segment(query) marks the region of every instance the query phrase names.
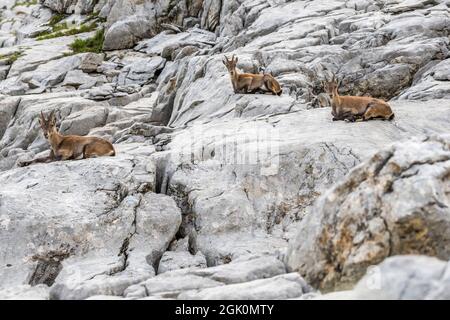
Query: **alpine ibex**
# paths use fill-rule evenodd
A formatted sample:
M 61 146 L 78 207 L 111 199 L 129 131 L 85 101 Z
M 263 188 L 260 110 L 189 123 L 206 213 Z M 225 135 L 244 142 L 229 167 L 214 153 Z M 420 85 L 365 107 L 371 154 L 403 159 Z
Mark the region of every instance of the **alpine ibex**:
M 370 97 L 348 96 L 340 96 L 338 90 L 340 82 L 336 80 L 334 73 L 331 82 L 323 82 L 325 92 L 330 95 L 332 108 L 333 121 L 338 120 L 343 120 L 356 121 L 356 119 L 369 120 L 369 119 L 380 118 L 384 120 L 391 120 L 394 118 L 394 114 L 389 104 L 383 100 Z
M 31 161 L 24 161 L 17 164 L 22 167 L 35 163 L 47 163 L 53 161 L 83 159 L 104 156 L 115 156 L 115 151 L 113 145 L 108 141 L 104 139 L 96 137 L 88 137 L 73 135 L 64 136 L 59 133 L 56 127 L 56 118 L 53 110 L 47 120 L 42 112 L 40 113 L 39 122 L 45 138 L 47 139 L 51 146 L 51 150 L 49 156 L 35 159 Z
M 241 73 L 237 70 L 236 66 L 239 59 L 233 55 L 230 61 L 225 55 L 224 64 L 228 69 L 233 87 L 235 93 L 255 93 L 260 90 L 261 90 L 263 86 L 274 95 L 280 96 L 282 94 L 282 90 L 278 82 L 272 75 L 267 73 L 259 74 Z

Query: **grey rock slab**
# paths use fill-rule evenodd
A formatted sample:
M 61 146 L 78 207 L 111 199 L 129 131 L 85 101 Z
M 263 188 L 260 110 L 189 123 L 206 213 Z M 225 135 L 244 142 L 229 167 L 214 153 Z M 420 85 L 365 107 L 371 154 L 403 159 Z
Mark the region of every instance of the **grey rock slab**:
M 238 283 L 247 282 L 259 279 L 271 278 L 285 273 L 285 267 L 283 263 L 274 257 L 268 256 L 264 257 L 254 257 L 253 259 L 237 261 L 231 263 L 203 269 L 191 268 L 165 272 L 156 276 L 137 285 L 131 286 L 125 291 L 126 298 L 140 298 L 160 294 L 164 297 L 169 298 L 176 298 L 181 292 L 194 289 L 204 288 L 228 285 Z
M 72 70 L 68 72 L 67 72 L 62 83 L 63 86 L 70 86 L 82 89 L 88 89 L 94 87 L 98 82 L 103 83 L 107 82 L 106 77 L 103 77 L 103 80 L 98 77 L 93 77 L 87 74 L 80 70 Z
M 450 290 L 448 262 L 437 259 L 433 257 L 411 255 L 406 256 L 396 256 L 388 258 L 378 265 L 371 268 L 363 278 L 358 283 L 352 291 L 353 294 L 356 299 L 384 299 L 397 300 L 402 299 L 406 300 L 443 299 L 448 299 Z
M 67 161 L 38 165 L 12 170 L 1 174 L 2 188 L 1 224 L 4 247 L 2 253 L 2 287 L 28 283 L 45 283 L 50 285 L 55 281 L 51 296 L 58 299 L 80 298 L 95 294 L 118 294 L 131 284 L 152 276 L 154 259 L 165 251 L 177 231 L 181 218 L 180 213 L 173 200 L 166 196 L 151 193 L 154 187 L 154 167 L 144 159 L 154 148 L 146 148 L 141 145 L 117 147 L 117 156 L 76 161 Z M 24 199 L 33 204 L 32 208 L 22 206 Z M 18 232 L 31 228 L 34 232 Z
M 444 99 L 425 102 L 412 102 L 396 101 L 391 103 L 397 118 L 392 122 L 377 121 L 350 123 L 332 121 L 329 107 L 249 119 L 216 120 L 205 124 L 195 124 L 184 130 L 176 130 L 164 151 L 153 156 L 161 173 L 160 180 L 161 190 L 176 199 L 184 214 L 184 227 L 195 226 L 198 232 L 198 247 L 205 255 L 210 265 L 250 253 L 275 253 L 286 246 L 286 242 L 297 234 L 297 222 L 310 213 L 315 200 L 330 187 L 345 176 L 353 167 L 372 155 L 379 149 L 399 140 L 405 140 L 412 136 L 424 136 L 435 133 L 444 133 L 449 131 L 450 112 Z M 327 134 L 316 134 L 319 127 Z M 415 115 L 421 114 L 420 121 Z
M 51 289 L 47 286 L 42 284 L 37 286 L 23 285 L 16 286 L 0 289 L 0 299 L 3 300 L 50 300 L 49 290 Z
M 272 278 L 256 280 L 248 282 L 204 289 L 188 291 L 180 294 L 177 299 L 184 300 L 255 300 L 264 300 L 287 299 L 298 297 L 308 291 L 306 282 L 296 273 L 287 274 L 278 276 Z
M 20 98 L 4 96 L 0 96 L 0 105 L 1 103 L 2 107 L 0 110 L 0 140 L 7 128 L 10 122 L 14 116 L 18 107 L 20 100 Z
M 182 252 L 170 251 L 166 251 L 161 258 L 158 268 L 157 272 L 160 274 L 169 271 L 188 268 L 206 268 L 207 266 L 206 258 L 204 256 L 201 252 L 197 252 L 197 254 L 193 255 L 186 251 Z
M 79 68 L 84 72 L 90 73 L 91 72 L 97 71 L 98 67 L 102 64 L 104 59 L 104 55 L 103 54 L 89 53 L 85 55 L 84 55 L 80 64 Z
M 136 59 L 130 64 L 125 66 L 122 70 L 118 77 L 118 84 L 122 86 L 127 85 L 134 84 L 138 84 L 142 85 L 151 80 L 160 69 L 164 68 L 165 63 L 165 59 L 158 56 L 157 57 Z
M 20 80 L 28 85 L 30 89 L 41 88 L 45 88 L 55 86 L 63 81 L 68 71 L 73 70 L 79 67 L 81 63 L 81 57 L 76 55 L 75 55 L 48 62 L 44 64 L 39 65 L 36 69 L 30 72 L 25 72 L 20 75 Z
M 367 266 L 379 263 L 388 256 L 400 254 L 425 254 L 444 259 L 450 258 L 448 231 L 450 224 L 450 216 L 448 190 L 449 186 L 450 144 L 449 135 L 415 138 L 394 144 L 383 149 L 355 168 L 341 181 L 328 190 L 316 203 L 313 212 L 300 222 L 297 239 L 290 243 L 286 261 L 290 270 L 300 272 L 311 285 L 327 290 L 346 289 L 353 284 L 365 273 Z
M 125 290 L 124 295 L 125 297 L 134 299 L 147 297 L 158 296 L 161 298 L 175 298 L 183 291 L 201 288 L 205 288 L 219 286 L 223 286 L 223 284 L 217 281 L 199 276 L 190 274 L 182 275 L 177 275 L 173 275 L 164 277 L 158 276 L 147 280 L 139 284 L 131 286 Z
M 395 256 L 387 258 L 380 264 L 371 266 L 359 282 L 350 290 L 333 292 L 322 295 L 317 295 L 312 299 L 323 300 L 431 300 L 448 299 L 450 287 L 449 282 L 449 263 L 433 257 L 414 255 L 405 255 L 403 256 Z
M 15 112 L 13 121 L 9 122 L 0 141 L 1 154 L 0 155 L 0 168 L 3 170 L 11 168 L 17 159 L 17 154 L 12 157 L 8 157 L 9 151 L 21 148 L 23 153 L 26 150 L 32 153 L 37 153 L 42 151 L 48 149 L 48 144 L 44 138 L 38 122 L 38 117 L 41 112 L 47 114 L 51 111 L 55 111 L 58 119 L 58 124 L 64 122 L 65 118 L 71 114 L 91 107 L 90 112 L 83 116 L 90 121 L 84 123 L 82 127 L 78 129 L 74 127 L 69 131 L 74 134 L 86 134 L 89 125 L 104 124 L 105 114 L 105 104 L 96 102 L 82 98 L 73 93 L 50 93 L 52 94 L 29 95 L 16 98 L 20 100 Z M 68 130 L 69 124 L 68 120 L 63 127 L 64 130 Z

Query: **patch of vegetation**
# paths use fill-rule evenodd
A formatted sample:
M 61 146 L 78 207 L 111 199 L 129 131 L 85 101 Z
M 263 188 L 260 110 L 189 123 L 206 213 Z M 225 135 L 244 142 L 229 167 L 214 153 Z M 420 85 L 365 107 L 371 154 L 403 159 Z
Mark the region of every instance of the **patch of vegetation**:
M 77 34 L 89 32 L 96 30 L 98 26 L 96 22 L 94 22 L 90 24 L 85 24 L 75 28 L 68 28 L 67 23 L 59 24 L 54 26 L 52 30 L 52 32 L 42 33 L 38 35 L 37 40 L 45 40 L 59 37 L 75 35 Z
M 47 25 L 51 27 L 51 30 L 47 30 L 40 32 L 37 35 L 33 36 L 39 39 L 37 40 L 42 40 L 40 38 L 48 35 L 54 33 L 58 32 L 62 30 L 68 29 L 68 27 L 67 22 L 61 23 L 60 22 L 66 18 L 66 15 L 60 14 L 56 14 L 51 17 L 51 18 L 47 24 Z
M 53 27 L 66 18 L 66 15 L 60 14 L 56 14 L 52 16 L 48 23 L 48 25 Z
M 101 23 L 107 22 L 106 21 L 107 19 L 99 16 L 100 12 L 98 11 L 90 13 L 87 17 L 86 22 L 90 21 L 95 20 Z
M 14 4 L 12 8 L 14 8 L 18 6 L 24 6 L 28 7 L 32 5 L 36 5 L 38 2 L 38 0 L 29 0 L 25 1 L 19 1 Z
M 13 64 L 22 54 L 22 52 L 14 52 L 14 53 L 7 55 L 0 55 L 0 60 L 4 60 L 9 65 Z
M 103 45 L 104 39 L 104 29 L 99 29 L 92 38 L 82 39 L 76 39 L 70 46 L 74 54 L 87 52 L 91 52 L 98 53 L 102 52 Z

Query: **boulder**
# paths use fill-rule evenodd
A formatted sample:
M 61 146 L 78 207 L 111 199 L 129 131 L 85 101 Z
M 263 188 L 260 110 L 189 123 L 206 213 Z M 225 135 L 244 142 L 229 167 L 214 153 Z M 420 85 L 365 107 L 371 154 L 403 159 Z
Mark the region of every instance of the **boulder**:
M 159 263 L 157 273 L 160 274 L 169 271 L 188 268 L 206 268 L 207 266 L 206 260 L 204 256 L 201 252 L 197 252 L 197 254 L 193 255 L 191 253 L 187 252 L 166 251 L 163 255 Z
M 356 285 L 352 290 L 334 292 L 321 295 L 316 293 L 311 299 L 324 300 L 448 300 L 450 292 L 448 262 L 440 260 L 434 257 L 419 255 L 402 255 L 386 258 L 382 263 L 370 267 L 365 275 Z
M 69 86 L 81 89 L 87 89 L 91 88 L 99 83 L 101 84 L 107 82 L 105 77 L 99 78 L 101 77 L 93 77 L 87 74 L 80 70 L 72 70 L 68 72 L 67 72 L 62 83 L 62 85 L 67 86 Z
M 8 126 L 10 121 L 14 116 L 18 107 L 20 100 L 19 98 L 4 96 L 0 96 L 0 105 L 1 103 L 2 107 L 0 110 L 0 139 L 1 139 Z
M 152 28 L 153 27 L 152 23 L 147 20 L 150 18 L 139 16 L 133 16 L 126 19 L 119 21 L 115 23 L 106 31 L 105 35 L 105 39 L 103 45 L 103 50 L 110 50 L 125 49 L 133 47 L 136 43 L 142 39 L 150 37 L 154 35 Z
M 123 68 L 118 76 L 118 84 L 123 86 L 128 85 L 135 84 L 142 85 L 151 81 L 158 72 L 164 67 L 165 63 L 165 59 L 161 57 L 158 56 L 150 58 L 141 58 L 133 59 L 133 62 L 127 65 Z
M 396 256 L 385 259 L 382 263 L 369 269 L 366 275 L 362 278 L 351 292 L 353 299 L 363 299 L 372 300 L 376 299 L 391 300 L 448 300 L 450 297 L 450 286 L 449 282 L 450 272 L 448 261 L 443 261 L 433 257 L 423 256 L 409 255 L 407 256 Z
M 84 72 L 88 73 L 97 71 L 98 67 L 103 64 L 104 56 L 103 54 L 89 53 L 85 55 L 82 58 L 79 68 Z
M 379 263 L 391 255 L 406 254 L 422 254 L 431 255 L 446 260 L 450 258 L 450 200 L 449 196 L 450 176 L 450 135 L 423 137 L 395 144 L 380 151 L 364 162 L 356 167 L 340 182 L 327 191 L 317 202 L 312 212 L 300 222 L 296 239 L 290 243 L 286 261 L 290 270 L 300 272 L 310 284 L 318 288 L 329 290 L 347 288 L 352 285 L 363 276 L 368 266 Z

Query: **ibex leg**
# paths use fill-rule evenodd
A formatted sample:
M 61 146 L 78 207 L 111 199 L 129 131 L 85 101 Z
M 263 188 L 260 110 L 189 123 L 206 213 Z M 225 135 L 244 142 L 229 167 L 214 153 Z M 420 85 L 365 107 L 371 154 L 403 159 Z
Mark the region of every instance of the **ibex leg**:
M 19 167 L 23 167 L 28 166 L 32 164 L 39 163 L 47 163 L 59 160 L 59 159 L 56 158 L 52 150 L 51 151 L 49 155 L 50 156 L 45 157 L 37 158 L 33 160 L 20 162 L 18 164 Z

